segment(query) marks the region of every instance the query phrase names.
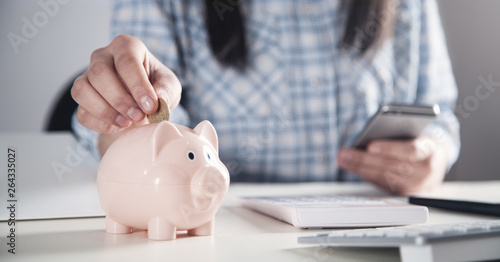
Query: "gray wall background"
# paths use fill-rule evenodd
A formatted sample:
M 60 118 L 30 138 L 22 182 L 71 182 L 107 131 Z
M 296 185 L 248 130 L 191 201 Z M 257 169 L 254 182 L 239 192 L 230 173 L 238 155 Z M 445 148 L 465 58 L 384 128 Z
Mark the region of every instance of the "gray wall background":
M 111 9 L 108 0 L 60 0 L 58 12 L 49 12 L 39 5 L 37 0 L 0 1 L 0 132 L 39 132 L 43 130 L 47 115 L 55 98 L 64 84 L 77 72 L 85 67 L 93 50 L 106 45 L 109 41 L 109 18 Z M 460 118 L 462 130 L 462 151 L 458 162 L 450 172 L 447 179 L 454 180 L 471 180 L 500 179 L 500 95 L 500 91 L 493 92 L 487 99 L 479 100 L 475 92 L 477 86 L 481 84 L 479 77 L 487 78 L 490 74 L 494 82 L 500 82 L 500 17 L 497 12 L 500 8 L 500 0 L 438 0 L 454 70 L 459 89 L 459 98 L 457 104 L 463 106 L 468 102 L 469 116 Z M 19 52 L 15 52 L 7 36 L 10 32 L 22 36 L 23 18 L 32 21 L 34 17 L 38 20 L 37 33 L 19 46 Z
M 38 0 L 0 0 L 0 132 L 13 131 L 39 131 L 43 130 L 47 115 L 51 108 L 53 102 L 64 84 L 78 72 L 85 68 L 88 63 L 92 51 L 107 44 L 109 40 L 109 19 L 111 10 L 108 0 L 59 0 L 62 4 L 58 4 L 59 10 L 55 12 L 47 12 L 38 4 Z M 23 36 L 22 28 L 25 23 L 23 19 L 31 21 L 38 31 L 33 37 L 27 38 L 27 43 L 19 45 L 19 53 L 14 51 L 8 37 L 9 32 Z M 34 16 L 39 22 L 39 27 L 33 21 Z
M 477 99 L 477 105 L 473 105 L 473 97 L 477 97 L 474 90 L 482 83 L 477 79 L 482 76 L 487 79 L 490 74 L 494 82 L 500 82 L 500 17 L 497 13 L 500 9 L 500 1 L 494 0 L 440 0 L 439 3 L 448 46 L 459 91 L 459 97 L 456 104 L 467 109 L 465 102 L 469 104 L 470 114 L 467 118 L 459 117 L 461 124 L 462 151 L 458 161 L 450 173 L 448 179 L 469 180 L 500 179 L 500 88 L 496 86 L 496 90 L 489 98 L 482 100 Z

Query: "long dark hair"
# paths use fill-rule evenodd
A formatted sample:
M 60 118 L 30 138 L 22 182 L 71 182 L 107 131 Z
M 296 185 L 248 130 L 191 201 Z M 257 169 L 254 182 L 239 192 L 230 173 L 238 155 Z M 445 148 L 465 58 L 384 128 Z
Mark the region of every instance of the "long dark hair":
M 247 60 L 247 44 L 245 38 L 245 30 L 243 18 L 240 8 L 240 5 L 243 0 L 205 0 L 206 23 L 211 49 L 218 61 L 225 66 L 233 66 L 240 69 L 245 67 Z M 387 34 L 391 17 L 388 16 L 391 12 L 389 4 L 391 0 L 343 0 L 343 6 L 348 8 L 349 12 L 342 42 L 339 48 L 356 51 L 360 55 L 364 54 L 373 47 L 377 46 Z

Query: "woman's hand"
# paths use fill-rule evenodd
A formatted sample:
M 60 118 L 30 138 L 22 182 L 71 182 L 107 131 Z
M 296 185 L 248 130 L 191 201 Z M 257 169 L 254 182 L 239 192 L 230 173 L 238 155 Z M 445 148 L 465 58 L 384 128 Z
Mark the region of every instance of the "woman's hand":
M 76 116 L 79 122 L 84 126 L 100 133 L 112 133 L 123 130 L 131 126 L 142 125 L 146 123 L 145 115 L 156 111 L 158 104 L 158 96 L 164 98 L 172 109 L 178 105 L 181 95 L 181 85 L 174 73 L 154 57 L 139 39 L 127 35 L 119 35 L 108 46 L 96 50 L 92 53 L 89 67 L 87 71 L 75 80 L 71 93 L 73 98 L 79 105 Z
M 446 165 L 447 161 L 446 150 L 444 145 L 428 137 L 420 137 L 415 139 L 406 141 L 388 140 L 379 140 L 371 142 L 368 146 L 366 151 L 362 151 L 349 148 L 344 148 L 340 150 L 338 160 L 339 167 L 347 171 L 358 174 L 362 178 L 394 193 L 406 195 L 418 191 L 431 189 L 441 184 L 446 171 Z

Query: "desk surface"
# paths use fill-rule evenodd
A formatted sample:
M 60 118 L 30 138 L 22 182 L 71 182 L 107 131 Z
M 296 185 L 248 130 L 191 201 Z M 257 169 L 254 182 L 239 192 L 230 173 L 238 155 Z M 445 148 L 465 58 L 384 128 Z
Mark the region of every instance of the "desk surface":
M 295 228 L 287 224 L 241 207 L 236 199 L 237 196 L 250 195 L 313 194 L 353 194 L 367 196 L 386 197 L 390 196 L 368 184 L 309 183 L 311 184 L 241 184 L 231 185 L 228 196 L 216 217 L 215 236 L 189 237 L 182 233 L 178 235 L 178 239 L 173 241 L 159 241 L 147 240 L 147 231 L 138 231 L 131 234 L 106 234 L 104 218 L 69 219 L 29 221 L 17 221 L 16 254 L 7 253 L 6 239 L 8 227 L 6 222 L 0 223 L 0 261 L 166 261 L 332 261 L 400 261 L 398 249 L 392 248 L 327 248 L 297 244 L 297 237 L 330 230 L 315 229 L 311 230 Z M 476 200 L 500 200 L 500 180 L 486 182 L 446 182 L 435 194 L 442 196 Z M 431 208 L 429 223 L 445 223 L 496 219 L 488 216 L 473 215 L 444 211 Z

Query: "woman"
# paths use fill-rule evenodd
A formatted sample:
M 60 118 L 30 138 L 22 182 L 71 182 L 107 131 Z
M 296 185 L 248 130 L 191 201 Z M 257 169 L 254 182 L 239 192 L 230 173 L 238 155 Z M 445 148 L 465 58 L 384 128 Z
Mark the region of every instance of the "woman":
M 404 194 L 434 187 L 441 182 L 446 171 L 455 161 L 459 150 L 458 123 L 453 113 L 456 96 L 456 90 L 435 0 L 372 1 L 366 0 L 337 1 L 325 0 L 306 1 L 292 0 L 266 1 L 262 0 L 244 1 L 225 0 L 189 1 L 172 0 L 154 1 L 125 0 L 115 2 L 112 26 L 113 35 L 119 35 L 107 46 L 92 53 L 89 69 L 73 84 L 72 95 L 79 104 L 74 124 L 75 132 L 101 155 L 121 131 L 145 123 L 145 114 L 155 112 L 158 97 L 164 98 L 173 109 L 172 122 L 193 126 L 206 118 L 213 123 L 219 134 L 220 157 L 230 169 L 232 181 L 324 181 L 364 179 L 394 192 Z M 408 141 L 373 141 L 364 152 L 348 148 L 380 105 L 389 102 L 428 104 L 439 104 L 442 112 L 437 120 L 418 138 Z M 180 107 L 181 89 L 183 101 Z

